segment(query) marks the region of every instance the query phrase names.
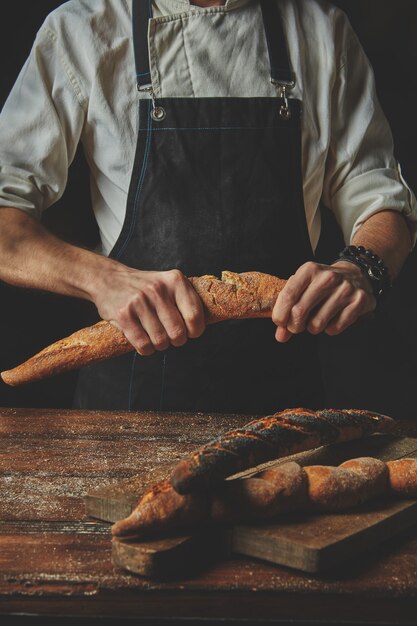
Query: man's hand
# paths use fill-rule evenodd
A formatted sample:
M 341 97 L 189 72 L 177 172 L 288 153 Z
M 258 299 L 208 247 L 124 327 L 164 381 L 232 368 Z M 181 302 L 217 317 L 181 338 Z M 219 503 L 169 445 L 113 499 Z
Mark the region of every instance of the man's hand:
M 94 300 L 101 317 L 114 323 L 125 335 L 140 355 L 147 356 L 153 354 L 155 350 L 159 351 L 164 350 L 171 345 L 178 347 L 186 343 L 187 339 L 199 337 L 204 331 L 205 327 L 203 307 L 200 299 L 188 280 L 178 269 L 162 272 L 140 271 L 118 264 L 105 278 L 105 285 L 98 290 Z
M 325 331 L 328 335 L 337 335 L 358 320 L 358 318 L 374 310 L 376 305 L 375 299 L 372 293 L 370 282 L 358 267 L 351 263 L 341 261 L 330 266 L 311 262 L 306 263 L 300 267 L 294 275 L 289 278 L 286 285 L 278 297 L 271 317 L 277 326 L 276 335 L 277 342 L 287 342 L 293 334 L 297 334 L 306 330 L 314 335 Z
M 177 270 L 162 272 L 149 272 L 132 269 L 112 259 L 64 242 L 46 230 L 42 224 L 29 215 L 15 208 L 0 207 L 0 279 L 14 285 L 51 291 L 65 295 L 87 299 L 95 304 L 101 317 L 112 322 L 121 329 L 137 351 L 144 355 L 150 355 L 156 350 L 163 350 L 170 345 L 181 346 L 190 338 L 198 337 L 204 332 L 205 324 L 202 302 L 188 280 Z

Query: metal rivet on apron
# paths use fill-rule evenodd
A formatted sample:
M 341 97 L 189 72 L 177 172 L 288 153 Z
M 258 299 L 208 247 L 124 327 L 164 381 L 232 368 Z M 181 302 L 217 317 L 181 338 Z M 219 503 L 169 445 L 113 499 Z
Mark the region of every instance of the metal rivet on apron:
M 156 105 L 155 98 L 152 86 L 152 84 L 141 85 L 137 82 L 137 88 L 139 92 L 145 92 L 149 93 L 152 101 L 152 105 L 151 116 L 153 120 L 158 122 L 163 120 L 166 116 L 166 112 L 164 108 L 160 106 Z
M 166 112 L 164 108 L 160 106 L 154 106 L 151 112 L 151 116 L 153 120 L 158 122 L 164 120 L 166 116 Z
M 282 105 L 280 108 L 279 113 L 281 117 L 285 120 L 288 120 L 291 116 L 291 112 L 288 106 L 288 104 L 286 105 Z

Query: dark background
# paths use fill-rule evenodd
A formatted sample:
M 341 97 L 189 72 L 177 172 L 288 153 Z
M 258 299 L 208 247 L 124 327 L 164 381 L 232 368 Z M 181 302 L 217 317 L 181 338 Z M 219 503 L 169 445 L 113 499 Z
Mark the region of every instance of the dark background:
M 326 406 L 358 406 L 384 412 L 397 417 L 413 418 L 417 383 L 417 252 L 412 252 L 388 299 L 381 306 L 372 323 L 362 323 L 336 338 L 323 337 L 321 346 L 327 393 Z M 401 163 L 404 176 L 413 190 L 417 190 L 417 170 L 415 166 L 414 149 L 417 139 L 417 124 L 415 120 L 417 89 L 417 2 L 413 0 L 340 0 L 335 3 L 347 13 L 374 68 L 379 97 L 394 133 L 396 155 Z M 95 310 L 79 300 L 14 288 L 0 283 L 0 370 L 8 369 L 21 362 L 48 344 L 89 323 Z M 45 16 L 63 2 L 53 0 L 16 0 L 8 5 L 7 18 L 3 22 L 0 50 L 1 67 L 0 102 L 1 106 L 29 52 L 33 39 Z M 68 187 L 64 197 L 44 215 L 46 224 L 59 235 L 78 244 L 90 247 L 96 243 L 97 236 L 89 202 L 89 183 L 83 156 L 80 150 L 71 168 Z M 19 388 L 10 388 L 0 382 L 0 406 L 69 407 L 77 373 L 70 373 Z M 340 234 L 331 219 L 326 216 L 323 235 L 319 251 L 320 260 L 332 260 L 342 245 Z

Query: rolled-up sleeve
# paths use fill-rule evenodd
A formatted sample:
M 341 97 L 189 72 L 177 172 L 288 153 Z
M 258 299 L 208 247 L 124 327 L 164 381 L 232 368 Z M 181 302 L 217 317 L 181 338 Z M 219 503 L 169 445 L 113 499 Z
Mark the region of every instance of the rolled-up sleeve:
M 415 242 L 417 234 L 417 203 L 414 195 L 402 177 L 400 168 L 394 156 L 393 140 L 390 128 L 378 102 L 373 72 L 356 36 L 349 27 L 348 40 L 334 81 L 331 104 L 331 141 L 327 158 L 323 189 L 323 201 L 334 213 L 342 229 L 346 242 L 350 242 L 361 224 L 374 214 L 383 210 L 393 210 L 401 212 L 407 219 Z
M 39 32 L 30 55 L 19 76 L 0 114 L 0 206 L 14 206 L 39 218 L 43 210 L 60 198 L 66 186 L 68 168 L 74 156 L 84 123 L 85 113 L 85 100 L 76 78 L 69 65 L 53 31 L 45 24 Z

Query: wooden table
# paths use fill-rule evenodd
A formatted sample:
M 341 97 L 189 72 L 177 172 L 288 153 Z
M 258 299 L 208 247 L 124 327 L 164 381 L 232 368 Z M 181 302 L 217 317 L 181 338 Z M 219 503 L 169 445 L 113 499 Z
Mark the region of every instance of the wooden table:
M 415 624 L 417 617 L 417 531 L 410 531 L 363 555 L 363 559 L 328 575 L 319 577 L 245 558 L 235 558 L 208 566 L 196 578 L 160 583 L 139 577 L 116 568 L 111 563 L 110 526 L 86 516 L 83 498 L 88 491 L 150 470 L 156 464 L 176 459 L 223 431 L 248 422 L 248 416 L 236 416 L 80 411 L 45 409 L 2 409 L 0 413 L 0 617 L 23 613 L 45 616 L 87 616 L 134 617 L 145 624 L 148 618 L 196 618 L 238 620 L 248 619 L 298 623 Z M 398 433 L 413 436 L 417 434 L 417 423 L 398 423 Z

